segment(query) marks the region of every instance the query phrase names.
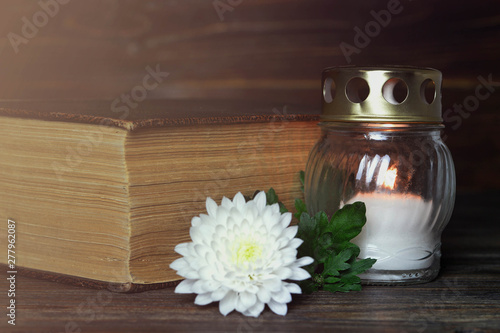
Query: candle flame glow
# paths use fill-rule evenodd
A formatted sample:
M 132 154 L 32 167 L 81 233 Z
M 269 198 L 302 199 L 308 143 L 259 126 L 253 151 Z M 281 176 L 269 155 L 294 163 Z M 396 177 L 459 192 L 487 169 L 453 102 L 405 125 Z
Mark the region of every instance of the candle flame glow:
M 395 183 L 397 176 L 397 168 L 395 167 L 391 167 L 393 168 L 388 169 L 385 174 L 384 177 L 383 186 L 384 186 L 390 189 L 393 189 L 395 185 Z

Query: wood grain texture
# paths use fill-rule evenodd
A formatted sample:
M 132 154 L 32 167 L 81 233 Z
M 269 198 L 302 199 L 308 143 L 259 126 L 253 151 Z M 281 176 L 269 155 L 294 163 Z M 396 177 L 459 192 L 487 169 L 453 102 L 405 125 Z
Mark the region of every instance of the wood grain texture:
M 354 45 L 356 27 L 362 29 L 375 20 L 372 13 L 387 9 L 388 0 L 346 2 L 334 0 L 261 0 L 243 1 L 220 18 L 210 0 L 105 0 L 72 1 L 60 7 L 58 13 L 31 38 L 14 48 L 8 38 L 10 32 L 22 36 L 23 18 L 31 21 L 41 8 L 36 0 L 0 0 L 0 99 L 105 99 L 111 102 L 143 82 L 149 65 L 171 73 L 157 88 L 148 92 L 148 98 L 227 99 L 243 104 L 247 101 L 265 101 L 273 105 L 305 104 L 311 109 L 319 110 L 321 94 L 320 76 L 323 68 L 349 64 L 339 45 L 343 42 Z M 493 0 L 468 2 L 421 0 L 417 1 L 401 0 L 402 12 L 391 16 L 390 22 L 371 38 L 369 42 L 350 57 L 351 65 L 411 65 L 437 68 L 443 72 L 443 111 L 462 103 L 470 96 L 474 96 L 479 76 L 492 75 L 495 91 L 486 99 L 481 101 L 476 110 L 458 123 L 448 121 L 449 146 L 455 158 L 459 191 L 477 191 L 500 188 L 500 179 L 494 171 L 500 168 L 498 136 L 500 97 L 500 42 L 500 2 Z
M 277 316 L 267 309 L 259 318 L 246 318 L 235 312 L 224 317 L 218 313 L 218 306 L 214 304 L 201 307 L 193 305 L 194 295 L 175 294 L 173 287 L 136 294 L 118 294 L 103 290 L 90 289 L 25 277 L 18 275 L 16 290 L 17 312 L 16 327 L 7 326 L 5 317 L 0 322 L 0 329 L 4 332 L 75 332 L 79 329 L 84 332 L 311 332 L 497 332 L 500 327 L 500 227 L 496 222 L 498 213 L 497 204 L 500 199 L 500 193 L 491 193 L 483 196 L 458 196 L 455 213 L 443 236 L 443 253 L 441 274 L 435 281 L 425 284 L 399 287 L 365 286 L 361 292 L 331 294 L 322 292 L 311 295 L 295 295 L 286 317 Z M 5 275 L 2 270 L 0 290 L 8 290 Z
M 349 64 L 340 47 L 342 42 L 354 45 L 355 27 L 362 29 L 375 18 L 370 11 L 378 12 L 387 8 L 388 0 L 350 3 L 326 0 L 299 1 L 295 0 L 267 0 L 245 1 L 226 12 L 221 22 L 212 1 L 196 0 L 102 1 L 98 0 L 74 1 L 60 7 L 60 11 L 25 44 L 19 44 L 17 53 L 7 37 L 10 32 L 22 36 L 23 16 L 30 20 L 40 9 L 39 3 L 28 0 L 9 1 L 1 0 L 0 36 L 5 37 L 2 43 L 0 98 L 98 98 L 113 99 L 140 83 L 146 73 L 145 67 L 158 65 L 171 75 L 150 95 L 165 98 L 218 98 L 271 100 L 290 103 L 301 101 L 316 103 L 319 97 L 320 77 L 322 68 Z M 415 1 L 400 0 L 402 12 L 391 16 L 390 22 L 349 60 L 355 65 L 399 64 L 438 68 L 444 72 L 445 90 L 474 88 L 477 75 L 498 72 L 498 28 L 500 8 L 497 1 L 463 2 L 421 0 Z
M 174 281 L 162 283 L 150 284 L 146 285 L 142 284 L 126 283 L 113 283 L 89 279 L 62 274 L 21 267 L 17 266 L 16 268 L 16 272 L 23 277 L 31 278 L 55 282 L 57 283 L 99 290 L 104 289 L 116 293 L 138 293 L 150 290 L 155 290 L 170 287 L 174 287 L 181 281 Z M 0 264 L 0 271 L 9 271 L 9 270 L 6 264 Z

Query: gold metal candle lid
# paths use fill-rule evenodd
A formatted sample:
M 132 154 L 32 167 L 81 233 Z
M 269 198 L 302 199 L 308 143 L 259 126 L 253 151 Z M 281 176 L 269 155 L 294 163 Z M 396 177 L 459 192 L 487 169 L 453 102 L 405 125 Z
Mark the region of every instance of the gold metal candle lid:
M 322 121 L 373 122 L 397 122 L 442 123 L 441 110 L 441 86 L 442 76 L 440 71 L 428 68 L 398 67 L 332 67 L 324 70 L 322 77 L 323 88 Z

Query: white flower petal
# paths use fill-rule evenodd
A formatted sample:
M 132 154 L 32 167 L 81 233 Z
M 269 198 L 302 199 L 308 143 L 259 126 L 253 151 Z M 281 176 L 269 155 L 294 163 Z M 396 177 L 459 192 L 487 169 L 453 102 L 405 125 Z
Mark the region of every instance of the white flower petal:
M 275 247 L 273 247 L 273 250 L 279 250 L 288 246 L 289 246 L 289 244 L 290 240 L 286 238 L 282 237 L 283 238 L 279 238 L 275 243 Z
M 199 279 L 199 276 L 198 271 L 194 270 L 190 270 L 186 272 L 183 271 L 179 271 L 178 274 L 179 274 L 187 279 L 193 279 L 191 280 L 198 279 Z M 182 275 L 181 273 L 182 272 Z
M 284 285 L 290 293 L 297 294 L 301 294 L 302 292 L 300 286 L 294 283 L 285 283 Z
M 283 230 L 282 234 L 281 232 L 281 237 L 283 237 L 289 240 L 293 239 L 297 233 L 298 231 L 298 226 L 292 226 Z
M 246 290 L 246 286 L 245 284 L 238 281 L 232 285 L 233 290 L 238 293 L 244 292 Z
M 200 278 L 204 280 L 208 280 L 212 279 L 213 276 L 215 272 L 214 273 L 213 267 L 209 266 L 202 267 L 199 271 Z
M 202 294 L 207 292 L 207 290 L 205 290 L 203 280 L 196 280 L 196 281 L 192 286 L 193 293 Z
M 201 221 L 200 225 L 210 223 L 214 221 L 214 218 L 206 214 L 200 214 L 200 217 Z
M 310 257 L 306 256 L 304 256 L 297 260 L 296 261 L 295 263 L 297 267 L 306 266 L 313 263 L 314 261 L 314 259 Z
M 288 212 L 282 214 L 280 223 L 281 223 L 282 228 L 286 228 L 290 225 L 292 218 L 292 213 Z
M 254 198 L 253 201 L 255 202 L 256 206 L 256 207 L 259 211 L 263 211 L 266 205 L 267 201 L 266 195 L 264 191 L 260 191 Z
M 231 312 L 235 309 L 238 298 L 236 293 L 234 292 L 228 292 L 224 298 L 220 301 L 219 306 L 219 311 L 225 316 Z
M 301 268 L 293 268 L 292 271 L 293 273 L 290 279 L 298 281 L 304 280 L 311 277 L 309 273 L 305 270 Z
M 241 193 L 242 192 L 238 192 L 233 199 L 233 203 L 236 208 L 241 212 L 244 210 L 245 204 L 246 203 L 244 197 Z
M 281 303 L 287 303 L 291 302 L 292 298 L 290 293 L 287 288 L 283 287 L 282 288 L 279 292 L 273 293 L 271 295 L 272 299 L 276 302 Z
M 304 241 L 298 238 L 295 238 L 291 240 L 290 241 L 288 244 L 289 247 L 296 249 L 301 245 L 302 245 L 303 242 Z
M 200 231 L 200 228 L 201 226 L 197 227 L 191 227 L 190 230 L 190 236 L 194 243 L 202 243 L 204 238 L 204 234 Z
M 274 272 L 281 280 L 285 280 L 289 278 L 292 274 L 292 269 L 287 267 L 279 267 L 279 268 L 274 271 Z
M 174 270 L 178 271 L 189 266 L 187 262 L 186 262 L 184 258 L 180 258 L 178 259 L 177 259 L 173 262 L 170 264 L 170 268 Z
M 257 300 L 257 296 L 254 294 L 247 292 L 242 292 L 241 294 L 240 292 L 240 297 L 241 301 L 245 307 L 245 310 L 239 312 L 243 312 L 247 309 L 254 305 Z
M 285 260 L 291 260 L 292 262 L 296 260 L 297 250 L 293 248 L 285 247 L 286 248 L 282 248 L 280 252 L 284 259 Z
M 263 281 L 263 287 L 272 292 L 276 292 L 280 290 L 281 288 L 281 280 L 277 278 L 274 278 L 270 279 Z
M 209 197 L 206 200 L 206 208 L 208 215 L 216 218 L 217 214 L 217 209 L 218 205 L 217 204 L 214 200 Z
M 304 241 L 302 239 L 298 238 L 294 238 L 288 242 L 288 247 L 291 247 L 292 249 L 296 249 L 304 243 Z
M 189 254 L 188 243 L 181 243 L 177 245 L 176 245 L 174 249 L 177 253 L 183 256 L 187 256 Z
M 258 292 L 257 291 L 257 296 L 260 301 L 264 303 L 268 303 L 271 299 L 271 292 L 264 288 L 260 288 Z
M 195 217 L 193 217 L 191 221 L 191 225 L 194 227 L 199 226 L 202 222 L 201 218 L 197 216 Z
M 295 238 L 298 228 L 294 226 L 290 227 L 291 213 L 280 214 L 278 204 L 267 206 L 265 192 L 259 192 L 254 199 L 246 202 L 242 194 L 238 192 L 232 200 L 223 196 L 220 207 L 211 198 L 207 198 L 206 205 L 207 214 L 202 214 L 192 219 L 190 231 L 192 242 L 179 244 L 175 249 L 182 257 L 171 263 L 170 267 L 186 279 L 177 286 L 176 293 L 197 293 L 195 304 L 203 305 L 218 301 L 221 314 L 226 315 L 235 309 L 247 316 L 258 316 L 263 310 L 266 303 L 277 314 L 284 315 L 287 311 L 287 303 L 291 301 L 291 293 L 301 293 L 299 286 L 286 280 L 302 280 L 309 277 L 308 273 L 300 267 L 310 264 L 313 260 L 307 256 L 297 260 L 297 248 L 302 244 L 302 240 Z
M 205 305 L 209 304 L 213 301 L 210 295 L 210 293 L 202 293 L 204 294 L 199 294 L 195 299 L 194 303 L 198 305 Z
M 227 227 L 229 230 L 235 227 L 239 226 L 239 225 L 245 217 L 236 207 L 235 207 L 231 209 L 229 213 L 230 216 L 228 218 L 226 222 Z
M 212 292 L 219 289 L 221 287 L 221 283 L 217 281 L 213 280 L 204 280 L 204 284 L 203 288 L 208 292 Z
M 248 235 L 251 229 L 251 224 L 247 218 L 244 218 L 240 225 L 241 225 L 240 232 L 241 233 L 245 235 Z
M 265 304 L 259 301 L 258 301 L 244 313 L 243 314 L 247 316 L 258 317 L 263 310 L 264 310 Z
M 275 224 L 271 229 L 269 233 L 270 233 L 270 235 L 276 238 L 279 237 L 283 230 L 279 224 Z
M 273 223 L 272 218 L 273 213 L 271 208 L 269 207 L 271 206 L 266 206 L 266 207 L 262 213 L 261 211 L 261 216 L 263 220 L 265 226 L 266 224 L 266 226 Z
M 210 252 L 211 248 L 208 246 L 204 244 L 195 244 L 194 249 L 197 257 L 203 259 L 204 259 L 207 253 Z
M 221 206 L 220 205 L 217 209 L 216 217 L 217 225 L 225 225 L 228 217 L 229 217 L 229 210 Z
M 228 210 L 230 210 L 233 206 L 233 204 L 231 200 L 226 197 L 223 197 L 221 202 L 221 206 L 227 209 Z
M 192 276 L 193 276 L 192 269 L 190 267 L 186 267 L 177 271 L 177 273 L 178 275 L 189 279 L 191 275 Z M 196 277 L 195 277 L 191 279 L 196 279 Z
M 195 240 L 195 243 L 203 243 L 209 244 L 209 242 L 213 237 L 212 238 L 213 233 L 215 230 L 213 223 L 205 223 L 197 227 L 199 232 L 202 236 L 200 240 L 197 242 Z
M 197 281 L 195 280 L 185 279 L 179 283 L 175 289 L 175 292 L 178 293 L 193 293 L 192 288 L 193 284 Z
M 221 287 L 216 290 L 212 292 L 211 296 L 214 302 L 215 301 L 219 301 L 224 298 L 227 294 L 228 293 L 228 289 Z
M 246 291 L 250 293 L 255 294 L 259 291 L 259 287 L 258 287 L 254 284 L 249 284 L 251 285 L 247 285 Z
M 204 258 L 206 263 L 213 265 L 216 261 L 217 263 L 217 258 L 212 249 L 210 252 L 207 252 Z
M 287 305 L 282 303 L 280 303 L 276 302 L 272 300 L 268 303 L 267 303 L 270 309 L 275 313 L 279 315 L 285 316 L 287 312 Z
M 227 281 L 234 281 L 236 278 L 236 273 L 233 271 L 229 271 L 224 275 L 224 279 Z
M 247 214 L 250 215 L 253 219 L 254 220 L 260 220 L 260 211 L 255 205 L 248 210 Z M 256 222 L 260 224 L 262 223 L 260 222 Z
M 248 307 L 242 302 L 241 297 L 238 297 L 235 308 L 235 310 L 241 313 L 245 313 L 243 312 L 247 311 Z
M 279 212 L 275 213 L 273 211 L 271 208 L 273 206 L 267 206 L 267 211 L 269 211 L 269 214 L 267 214 L 263 215 L 263 220 L 269 235 L 269 231 L 273 229 L 276 226 L 280 226 L 279 230 L 283 229 L 280 224 L 280 220 L 281 216 Z

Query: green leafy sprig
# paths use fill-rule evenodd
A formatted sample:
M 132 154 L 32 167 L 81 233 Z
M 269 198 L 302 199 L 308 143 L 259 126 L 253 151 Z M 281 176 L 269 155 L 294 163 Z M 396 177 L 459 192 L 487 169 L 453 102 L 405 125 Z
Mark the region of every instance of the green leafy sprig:
M 326 213 L 322 211 L 312 216 L 308 213 L 305 203 L 300 199 L 295 199 L 295 206 L 296 212 L 294 216 L 299 220 L 297 237 L 305 241 L 298 249 L 298 257 L 309 256 L 313 258 L 314 262 L 304 268 L 311 274 L 311 278 L 302 282 L 301 286 L 303 293 L 310 293 L 314 291 L 323 290 L 334 292 L 338 291 L 342 292 L 357 291 L 361 290 L 361 279 L 357 276 L 373 266 L 376 260 L 370 258 L 358 260 L 360 249 L 357 245 L 351 242 L 361 231 L 366 222 L 366 208 L 364 203 L 360 202 L 345 205 L 340 209 L 329 219 Z M 287 212 L 286 207 L 280 202 L 273 188 L 266 193 L 268 204 L 280 203 L 280 212 Z M 303 184 L 304 173 L 301 172 L 301 180 Z
M 347 291 L 361 290 L 360 278 L 356 275 L 363 273 L 375 263 L 376 259 L 368 259 L 356 260 L 361 250 L 351 240 L 359 234 L 366 221 L 366 209 L 364 203 L 356 202 L 345 206 L 339 210 L 329 220 L 326 212 L 319 212 L 313 216 L 301 209 L 306 205 L 298 198 L 295 203 L 299 220 L 297 237 L 305 241 L 298 249 L 298 257 L 309 256 L 313 258 L 315 262 L 304 268 L 311 274 L 312 279 L 304 281 L 301 286 L 304 293 L 320 290 L 349 292 Z

